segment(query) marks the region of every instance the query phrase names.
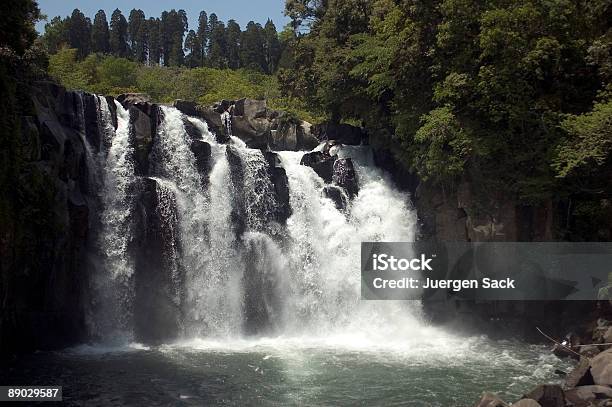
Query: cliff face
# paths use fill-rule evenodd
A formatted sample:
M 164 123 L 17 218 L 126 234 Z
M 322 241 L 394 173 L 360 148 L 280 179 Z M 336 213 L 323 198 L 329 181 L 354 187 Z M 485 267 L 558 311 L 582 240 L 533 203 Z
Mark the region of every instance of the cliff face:
M 23 161 L 14 186 L 17 203 L 15 214 L 2 228 L 0 269 L 2 273 L 1 290 L 0 348 L 4 351 L 8 349 L 36 349 L 59 346 L 77 341 L 85 335 L 85 323 L 83 309 L 83 291 L 88 284 L 86 274 L 81 271 L 86 268 L 87 246 L 91 220 L 90 215 L 94 207 L 89 171 L 87 164 L 84 134 L 88 134 L 95 140 L 98 136 L 95 102 L 92 95 L 79 96 L 52 83 L 44 82 L 30 89 L 34 115 L 22 117 L 20 141 Z
M 425 183 L 418 183 L 412 191 L 420 222 L 420 239 L 443 242 L 526 242 L 565 241 L 574 237 L 587 241 L 589 237 L 572 228 L 576 222 L 569 207 L 571 203 L 567 199 L 547 200 L 538 204 L 529 205 L 520 203 L 518 199 L 502 190 L 484 197 L 476 194 L 478 180 L 464 181 L 451 190 Z M 425 301 L 424 306 L 427 313 L 435 321 L 468 331 L 485 332 L 493 336 L 506 337 L 519 336 L 534 340 L 543 340 L 535 330 L 536 325 L 560 338 L 570 331 L 585 332 L 591 322 L 607 315 L 609 306 L 595 301 L 479 301 L 481 302 L 450 300 L 443 302 Z M 608 222 L 600 225 L 598 233 L 590 236 L 591 240 L 598 240 L 610 233 L 611 226 Z

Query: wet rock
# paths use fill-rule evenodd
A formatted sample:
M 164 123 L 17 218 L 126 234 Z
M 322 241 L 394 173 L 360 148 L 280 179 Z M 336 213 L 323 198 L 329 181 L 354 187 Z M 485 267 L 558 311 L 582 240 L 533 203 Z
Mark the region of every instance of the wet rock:
M 117 97 L 117 101 L 123 105 L 125 109 L 129 109 L 130 106 L 151 104 L 151 98 L 147 94 L 141 93 L 125 93 L 127 94 L 122 94 Z
M 271 137 L 271 131 L 272 123 L 265 118 L 252 118 L 244 116 L 240 116 L 234 115 L 232 118 L 232 135 L 239 138 L 246 143 L 248 147 L 263 150 L 267 148 Z
M 134 147 L 134 152 L 136 164 L 136 171 L 138 175 L 147 175 L 149 167 L 149 163 L 148 159 L 151 151 L 156 130 L 156 125 L 153 118 L 141 109 L 134 106 L 129 107 L 130 121 L 130 141 Z
M 280 160 L 277 154 L 273 152 L 266 152 L 264 155 L 266 159 L 270 173 L 270 178 L 274 186 L 276 206 L 274 216 L 275 220 L 280 223 L 285 223 L 286 221 L 291 215 L 290 197 L 289 192 L 288 180 L 285 169 L 282 168 Z
M 183 125 L 185 129 L 186 132 L 192 140 L 198 140 L 202 139 L 202 134 L 200 131 L 188 118 L 184 117 L 183 120 Z
M 591 385 L 589 386 L 583 386 L 568 390 L 565 392 L 565 396 L 568 402 L 575 407 L 585 407 L 592 406 L 597 400 L 608 399 L 612 398 L 612 390 L 610 387 L 597 385 Z
M 509 407 L 509 405 L 499 398 L 499 397 L 492 393 L 485 392 L 481 398 L 473 407 Z
M 266 118 L 267 116 L 267 102 L 265 99 L 261 100 L 252 99 L 248 98 L 243 98 L 235 102 L 233 115 L 237 116 L 241 116 L 245 117 L 249 119 Z
M 593 378 L 594 384 L 601 385 L 612 386 L 612 348 L 601 353 L 594 357 L 591 361 L 591 366 L 590 371 Z
M 359 191 L 357 176 L 351 158 L 345 158 L 343 159 L 339 159 L 334 162 L 333 169 L 333 175 L 332 180 L 339 186 L 343 188 L 351 199 L 357 195 Z
M 601 352 L 600 347 L 599 347 L 595 345 L 589 345 L 585 346 L 581 346 L 579 349 L 579 354 L 588 358 L 592 358 Z
M 590 363 L 589 359 L 585 358 L 581 358 L 577 365 L 574 368 L 568 375 L 565 382 L 565 387 L 568 388 L 573 388 L 573 387 L 590 385 L 594 384 L 593 378 L 590 371 Z
M 512 404 L 512 407 L 542 407 L 541 404 L 536 401 L 532 399 L 522 399 Z
M 178 239 L 178 221 L 175 195 L 152 178 L 144 178 L 142 192 L 138 199 L 138 223 L 136 227 L 136 235 L 134 283 L 135 290 L 134 309 L 134 326 L 137 339 L 146 343 L 156 343 L 175 338 L 178 334 L 180 313 L 179 309 L 180 301 L 177 294 L 177 289 L 180 285 L 180 270 L 177 260 L 179 256 L 177 250 L 180 246 Z
M 343 189 L 337 186 L 333 185 L 328 185 L 323 188 L 323 192 L 324 196 L 325 196 L 333 201 L 335 206 L 339 210 L 343 210 L 347 208 L 348 202 L 348 197 L 345 193 Z
M 190 145 L 191 149 L 194 154 L 196 161 L 196 165 L 202 179 L 206 179 L 208 175 L 211 168 L 211 148 L 210 144 L 201 140 L 192 140 Z
M 174 104 L 172 105 L 183 113 L 189 116 L 198 116 L 198 106 L 196 102 L 191 101 L 179 100 L 175 100 Z
M 532 399 L 536 401 L 543 407 L 565 407 L 565 398 L 564 393 L 561 387 L 556 385 L 540 385 L 527 394 L 522 398 L 527 399 Z
M 98 122 L 98 105 L 97 96 L 91 94 L 85 93 L 82 95 L 84 127 L 86 138 L 95 152 L 99 152 L 102 145 L 101 133 Z
M 246 228 L 246 208 L 244 200 L 244 194 L 242 193 L 244 186 L 244 172 L 242 160 L 236 148 L 232 145 L 228 145 L 226 149 L 226 155 L 230 169 L 230 174 L 233 192 L 232 195 L 232 208 L 231 217 L 232 223 L 236 236 L 242 236 Z
M 113 124 L 113 126 L 116 130 L 118 126 L 117 115 L 117 107 L 115 103 L 115 99 L 111 96 L 99 96 L 105 98 L 110 112 L 111 113 L 111 117 Z
M 319 141 L 334 140 L 342 144 L 351 145 L 359 145 L 367 139 L 367 135 L 361 128 L 346 124 L 340 124 L 324 123 L 322 124 L 312 126 L 312 133 Z
M 334 171 L 334 164 L 337 157 L 318 151 L 307 153 L 302 157 L 300 164 L 311 167 L 326 183 L 331 183 L 333 179 Z

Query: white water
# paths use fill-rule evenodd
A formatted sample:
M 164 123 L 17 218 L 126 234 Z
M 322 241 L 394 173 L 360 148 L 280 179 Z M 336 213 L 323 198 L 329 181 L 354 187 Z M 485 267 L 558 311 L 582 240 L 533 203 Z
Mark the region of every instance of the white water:
M 134 150 L 129 141 L 129 114 L 119 103 L 115 102 L 118 125 L 116 131 L 112 123 L 111 113 L 105 98 L 99 98 L 100 117 L 102 118 L 103 145 L 109 145 L 108 151 L 102 150 L 99 155 L 102 166 L 102 172 L 100 229 L 97 244 L 101 254 L 102 272 L 95 273 L 93 280 L 95 295 L 93 299 L 97 302 L 91 329 L 95 335 L 107 337 L 121 336 L 129 338 L 131 334 L 131 326 L 133 290 L 133 263 L 128 253 L 128 246 L 132 238 L 132 222 L 135 194 L 135 181 L 133 156 Z

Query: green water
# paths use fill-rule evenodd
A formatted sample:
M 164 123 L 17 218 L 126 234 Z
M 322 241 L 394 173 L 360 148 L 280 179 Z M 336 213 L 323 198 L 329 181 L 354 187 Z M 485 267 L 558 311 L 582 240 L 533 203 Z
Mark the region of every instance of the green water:
M 351 338 L 336 338 L 321 341 L 298 338 L 277 338 L 252 341 L 209 341 L 197 340 L 152 348 L 136 345 L 114 348 L 84 346 L 60 352 L 41 352 L 14 361 L 13 367 L 0 374 L 3 384 L 63 385 L 65 405 L 118 406 L 177 405 L 347 406 L 356 405 L 404 406 L 472 406 L 484 390 L 496 392 L 509 401 L 513 401 L 539 383 L 560 381 L 554 374 L 555 369 L 567 370 L 570 366 L 551 355 L 545 347 L 513 342 L 496 342 L 481 338 L 456 338 L 445 346 L 436 341 L 415 346 L 374 346 L 369 343 L 350 343 Z

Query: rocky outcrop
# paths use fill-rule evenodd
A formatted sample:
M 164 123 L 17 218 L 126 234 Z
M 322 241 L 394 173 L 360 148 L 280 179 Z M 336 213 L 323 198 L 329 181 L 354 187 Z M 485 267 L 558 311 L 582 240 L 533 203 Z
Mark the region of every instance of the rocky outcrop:
M 175 194 L 152 178 L 143 178 L 142 192 L 138 199 L 138 223 L 136 227 L 136 236 L 134 282 L 135 289 L 134 304 L 134 321 L 135 333 L 138 340 L 149 343 L 156 343 L 173 338 L 179 331 L 180 304 L 179 289 L 181 285 L 182 273 L 178 262 L 180 243 L 178 239 L 178 219 Z
M 136 171 L 137 175 L 143 176 L 148 174 L 149 164 L 148 160 L 150 155 L 154 140 L 157 134 L 157 128 L 162 118 L 159 106 L 150 102 L 150 98 L 146 95 L 142 94 L 122 94 L 116 99 L 130 112 L 131 142 L 135 149 Z
M 323 123 L 323 124 L 314 125 L 312 129 L 312 134 L 320 141 L 335 141 L 341 144 L 350 145 L 356 145 L 367 144 L 367 134 L 365 129 L 346 124 Z
M 233 106 L 232 119 L 232 135 L 242 140 L 251 148 L 281 150 L 309 150 L 317 146 L 319 142 L 313 135 L 311 131 L 312 125 L 309 123 L 288 118 L 285 113 L 268 108 L 266 100 L 259 100 L 245 98 L 235 101 L 224 101 Z M 201 118 L 207 122 L 209 129 L 219 137 L 225 133 L 221 121 L 221 104 L 210 106 L 202 106 L 190 101 L 177 100 L 173 105 L 187 115 Z
M 315 151 L 308 153 L 304 154 L 301 160 L 300 164 L 310 167 L 327 183 L 331 183 L 333 179 L 334 171 L 334 164 L 336 160 L 337 156 L 331 156 L 327 153 L 319 151 Z
M 14 136 L 22 148 L 20 157 L 10 157 L 20 166 L 15 166 L 18 172 L 12 174 L 13 193 L 19 198 L 19 207 L 14 218 L 3 219 L 1 227 L 0 252 L 0 353 L 23 350 L 56 348 L 73 344 L 86 338 L 84 289 L 89 284 L 87 275 L 90 228 L 96 203 L 92 192 L 94 188 L 92 171 L 88 166 L 86 142 L 90 143 L 92 151 L 99 147 L 100 131 L 96 127 L 92 110 L 97 100 L 93 95 L 71 92 L 52 82 L 39 82 L 24 90 L 23 111 L 20 134 Z
M 275 199 L 277 204 L 274 209 L 274 220 L 282 224 L 284 224 L 291 215 L 292 211 L 290 204 L 289 184 L 285 169 L 282 166 L 278 154 L 271 152 L 266 152 L 265 157 L 268 164 L 269 176 L 274 187 Z
M 348 194 L 351 199 L 355 197 L 358 193 L 359 189 L 357 177 L 353 164 L 352 159 L 348 158 L 339 159 L 334 162 L 332 179 L 334 183 L 343 188 Z

